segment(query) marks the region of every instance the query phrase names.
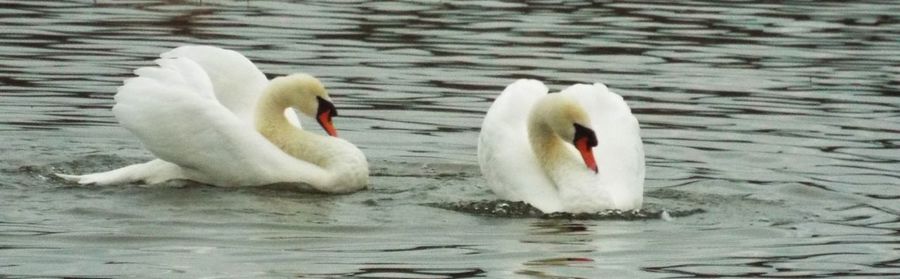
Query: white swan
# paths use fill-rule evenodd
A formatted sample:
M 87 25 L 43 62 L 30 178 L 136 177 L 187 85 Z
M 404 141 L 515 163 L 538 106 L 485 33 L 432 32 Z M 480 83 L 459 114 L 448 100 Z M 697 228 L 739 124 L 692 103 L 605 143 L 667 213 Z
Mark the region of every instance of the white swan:
M 56 174 L 67 180 L 85 184 L 105 185 L 138 182 L 152 184 L 174 179 L 186 179 L 219 186 L 251 186 L 287 183 L 301 184 L 323 192 L 342 193 L 364 189 L 368 183 L 368 164 L 364 155 L 356 146 L 338 137 L 331 119 L 337 112 L 323 85 L 314 77 L 304 74 L 293 74 L 268 81 L 252 62 L 237 52 L 209 46 L 183 46 L 162 54 L 157 67 L 146 67 L 135 70 L 137 77 L 126 80 L 116 94 L 113 112 L 121 124 L 138 137 L 147 149 L 160 159 L 105 172 L 82 175 Z M 301 129 L 296 115 L 289 107 L 315 119 L 331 136 L 320 135 Z
M 643 201 L 644 157 L 638 122 L 621 96 L 609 91 L 602 83 L 573 85 L 559 93 L 549 94 L 546 86 L 537 80 L 518 80 L 507 87 L 493 103 L 484 120 L 478 142 L 478 158 L 482 173 L 493 192 L 504 199 L 526 202 L 546 213 L 557 212 L 594 212 L 606 209 L 640 209 Z

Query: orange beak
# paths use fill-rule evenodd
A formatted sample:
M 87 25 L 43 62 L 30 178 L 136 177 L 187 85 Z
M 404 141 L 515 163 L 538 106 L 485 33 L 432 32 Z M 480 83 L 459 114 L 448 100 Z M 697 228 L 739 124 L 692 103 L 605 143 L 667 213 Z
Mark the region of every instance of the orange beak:
M 575 140 L 575 146 L 581 155 L 583 160 L 588 168 L 592 170 L 593 172 L 598 173 L 598 168 L 592 151 L 592 147 L 590 144 L 589 138 L 583 137 Z
M 337 132 L 334 126 L 332 121 L 332 117 L 337 116 L 337 111 L 333 104 L 329 101 L 317 96 L 317 100 L 319 105 L 318 110 L 316 114 L 316 120 L 320 125 L 329 135 L 334 137 L 338 137 Z
M 334 137 L 338 137 L 337 131 L 333 124 L 332 119 L 332 114 L 333 114 L 331 110 L 324 110 L 317 115 L 317 121 L 322 127 L 329 135 Z

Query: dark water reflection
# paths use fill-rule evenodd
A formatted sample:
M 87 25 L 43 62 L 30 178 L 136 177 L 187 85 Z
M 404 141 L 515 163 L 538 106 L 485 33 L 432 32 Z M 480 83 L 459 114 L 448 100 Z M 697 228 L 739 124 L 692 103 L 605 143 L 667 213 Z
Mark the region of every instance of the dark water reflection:
M 900 188 L 898 136 L 900 121 L 900 6 L 892 1 L 826 1 L 781 3 L 680 1 L 676 3 L 553 1 L 341 1 L 10 1 L 0 0 L 0 166 L 5 171 L 0 178 L 0 275 L 95 277 L 149 276 L 180 277 L 405 277 L 450 278 L 528 276 L 533 277 L 738 276 L 759 277 L 900 276 Z M 336 124 L 346 138 L 358 144 L 373 162 L 374 190 L 350 196 L 327 197 L 273 190 L 229 190 L 202 187 L 98 189 L 68 188 L 45 176 L 54 170 L 102 170 L 149 158 L 137 141 L 117 125 L 110 111 L 114 90 L 136 67 L 145 66 L 162 51 L 183 44 L 213 44 L 242 51 L 271 76 L 303 71 L 322 77 L 342 112 Z M 481 118 L 498 92 L 516 78 L 539 78 L 556 91 L 572 83 L 601 81 L 625 97 L 640 120 L 647 153 L 649 190 L 676 189 L 682 196 L 663 191 L 649 197 L 666 208 L 702 208 L 708 212 L 667 222 L 582 221 L 486 218 L 458 214 L 421 205 L 491 198 L 480 180 L 473 154 Z

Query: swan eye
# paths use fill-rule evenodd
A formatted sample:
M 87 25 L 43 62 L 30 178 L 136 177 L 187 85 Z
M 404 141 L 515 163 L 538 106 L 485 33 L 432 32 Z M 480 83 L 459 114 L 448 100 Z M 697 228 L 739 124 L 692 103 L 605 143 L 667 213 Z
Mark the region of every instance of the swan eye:
M 591 129 L 576 123 L 574 123 L 575 132 L 574 139 L 575 143 L 580 139 L 587 138 L 589 147 L 597 146 L 597 139 L 594 131 Z

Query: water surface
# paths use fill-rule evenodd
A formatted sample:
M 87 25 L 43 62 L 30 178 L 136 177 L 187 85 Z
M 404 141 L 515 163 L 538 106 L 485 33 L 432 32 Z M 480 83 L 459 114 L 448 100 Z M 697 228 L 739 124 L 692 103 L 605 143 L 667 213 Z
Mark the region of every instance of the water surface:
M 0 1 L 0 255 L 0 277 L 126 277 L 473 278 L 703 277 L 708 276 L 775 277 L 900 276 L 900 152 L 898 148 L 900 113 L 900 5 L 890 1 L 758 3 L 753 2 L 595 3 L 576 1 L 339 1 L 42 1 Z M 270 76 L 306 71 L 323 79 L 342 114 L 335 121 L 343 137 L 357 144 L 368 156 L 373 172 L 371 190 L 348 195 L 331 196 L 268 188 L 226 189 L 186 183 L 168 183 L 162 186 L 76 187 L 52 178 L 50 173 L 101 171 L 153 158 L 128 131 L 119 127 L 110 110 L 116 88 L 136 67 L 147 66 L 162 51 L 184 44 L 211 44 L 241 51 Z M 626 98 L 641 124 L 647 159 L 647 203 L 671 211 L 700 209 L 704 212 L 669 220 L 582 220 L 561 218 L 510 218 L 446 210 L 430 205 L 495 199 L 481 180 L 474 154 L 481 118 L 501 88 L 519 78 L 539 78 L 556 91 L 574 83 L 601 81 Z

